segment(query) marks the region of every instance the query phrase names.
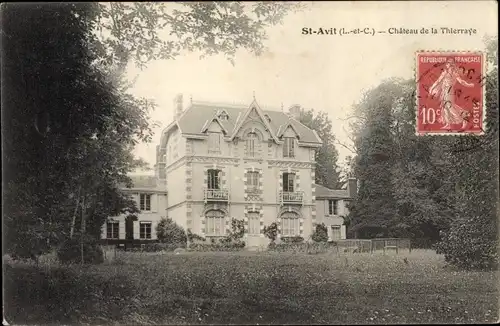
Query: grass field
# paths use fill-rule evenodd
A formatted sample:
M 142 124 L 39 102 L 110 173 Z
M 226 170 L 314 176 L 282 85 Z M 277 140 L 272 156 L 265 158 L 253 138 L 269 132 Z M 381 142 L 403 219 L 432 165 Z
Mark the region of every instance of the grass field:
M 372 324 L 417 323 L 492 323 L 498 320 L 498 275 L 492 272 L 476 272 L 456 271 L 444 266 L 442 258 L 431 251 L 415 251 L 411 253 L 389 254 L 326 254 L 226 253 L 141 254 L 122 253 L 116 260 L 99 266 L 62 268 L 42 264 L 38 269 L 32 266 L 16 264 L 6 270 L 6 319 L 12 324 L 26 323 L 143 324 L 242 324 Z

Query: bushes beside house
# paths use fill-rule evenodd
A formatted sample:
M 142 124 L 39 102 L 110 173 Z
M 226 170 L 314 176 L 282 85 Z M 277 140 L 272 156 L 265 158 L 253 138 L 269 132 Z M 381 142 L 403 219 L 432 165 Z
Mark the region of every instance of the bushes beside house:
M 242 239 L 245 231 L 244 226 L 244 221 L 232 218 L 231 223 L 231 229 L 227 235 L 219 239 L 219 243 L 198 243 L 194 242 L 189 244 L 189 249 L 195 251 L 237 251 L 241 250 L 245 247 L 245 243 Z M 198 237 L 204 239 L 204 238 L 197 236 Z
M 205 238 L 197 234 L 193 233 L 192 233 L 191 229 L 188 229 L 187 232 L 187 237 L 189 242 L 195 242 L 200 241 L 205 242 L 206 240 Z
M 187 241 L 187 235 L 183 228 L 177 224 L 170 218 L 162 218 L 156 227 L 157 238 L 162 244 L 166 244 L 172 246 L 182 247 L 185 248 Z
M 328 240 L 328 235 L 327 228 L 324 223 L 320 223 L 322 224 L 316 224 L 315 229 L 311 237 L 314 242 L 327 242 Z
M 281 238 L 281 241 L 284 243 L 289 244 L 296 243 L 300 243 L 304 242 L 304 238 L 300 236 L 294 236 L 292 237 L 285 237 Z
M 337 244 L 334 242 L 311 242 L 313 243 L 305 242 L 285 242 L 278 244 L 274 243 L 270 243 L 268 247 L 268 251 L 279 252 L 305 253 L 312 254 L 325 253 L 332 249 L 336 248 Z
M 238 251 L 242 250 L 245 246 L 245 242 L 241 241 L 240 242 L 234 243 L 192 243 L 189 245 L 189 249 L 193 251 L 207 252 L 214 251 Z
M 265 226 L 263 230 L 264 235 L 274 244 L 277 238 L 278 230 L 277 224 L 278 223 L 274 222 L 269 225 L 270 226 Z

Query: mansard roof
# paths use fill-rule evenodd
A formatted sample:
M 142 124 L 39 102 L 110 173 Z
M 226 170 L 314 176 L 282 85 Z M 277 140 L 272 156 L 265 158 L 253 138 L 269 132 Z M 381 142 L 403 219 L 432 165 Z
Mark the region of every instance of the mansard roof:
M 233 136 L 238 130 L 246 113 L 253 108 L 254 103 L 250 106 L 212 103 L 202 102 L 193 102 L 184 112 L 177 123 L 182 134 L 195 136 L 203 136 L 202 130 L 205 125 L 212 122 L 216 112 L 220 110 L 225 110 L 229 116 L 227 120 L 221 120 L 217 121 L 231 134 L 227 136 Z M 260 107 L 261 112 L 271 120 L 267 122 L 273 137 L 278 137 L 279 130 L 290 124 L 299 136 L 300 144 L 315 146 L 322 144 L 321 140 L 315 132 L 298 121 L 290 117 L 282 111 L 271 110 Z
M 330 189 L 321 185 L 317 184 L 315 184 L 315 197 L 318 199 L 351 199 L 351 197 L 350 197 L 347 189 Z

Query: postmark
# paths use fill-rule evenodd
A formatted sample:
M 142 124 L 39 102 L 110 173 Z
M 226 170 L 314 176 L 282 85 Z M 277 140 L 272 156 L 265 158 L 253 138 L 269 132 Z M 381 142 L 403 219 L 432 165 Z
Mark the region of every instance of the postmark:
M 436 51 L 430 52 L 420 51 L 416 55 L 416 135 L 484 135 L 485 105 L 485 55 L 481 52 L 456 52 Z

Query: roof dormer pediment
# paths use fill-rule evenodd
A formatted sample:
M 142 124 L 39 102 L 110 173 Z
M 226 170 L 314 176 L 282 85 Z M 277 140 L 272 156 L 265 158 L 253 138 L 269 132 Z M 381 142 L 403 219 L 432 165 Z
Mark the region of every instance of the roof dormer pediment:
M 259 123 L 263 125 L 265 129 L 270 135 L 272 139 L 276 142 L 278 142 L 277 136 L 273 134 L 273 130 L 270 125 L 269 118 L 267 117 L 259 106 L 255 99 L 243 114 L 239 116 L 231 136 L 231 140 L 235 138 L 238 134 L 242 128 L 242 126 L 248 122 L 254 121 Z
M 294 137 L 298 139 L 300 139 L 300 133 L 299 133 L 291 122 L 290 119 L 286 124 L 282 125 L 278 130 L 277 136 L 281 139 L 283 137 Z
M 212 132 L 221 132 L 225 135 L 229 134 L 228 133 L 228 132 L 224 126 L 224 125 L 219 117 L 220 116 L 220 112 L 216 112 L 212 118 L 207 120 L 203 126 L 201 132 L 201 133 Z

